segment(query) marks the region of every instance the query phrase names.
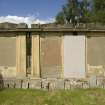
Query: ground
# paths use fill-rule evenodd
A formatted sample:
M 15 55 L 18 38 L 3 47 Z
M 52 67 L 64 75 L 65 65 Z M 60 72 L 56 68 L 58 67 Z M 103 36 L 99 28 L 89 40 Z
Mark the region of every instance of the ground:
M 35 90 L 25 89 L 27 90 L 19 89 L 4 89 L 0 91 L 0 105 L 105 105 L 105 90 L 103 89 L 81 89 L 67 90 L 63 90 L 49 91 Z

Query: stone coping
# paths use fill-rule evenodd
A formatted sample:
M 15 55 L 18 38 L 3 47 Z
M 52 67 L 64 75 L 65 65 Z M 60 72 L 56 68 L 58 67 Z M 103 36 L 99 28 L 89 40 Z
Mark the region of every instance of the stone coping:
M 4 23 L 0 23 L 0 36 L 11 36 L 9 37 L 13 36 L 22 35 L 27 35 L 28 32 L 28 34 L 31 33 L 30 35 L 44 35 L 42 34 L 47 33 L 47 35 L 51 35 L 50 33 L 54 33 L 53 35 L 61 35 L 59 34 L 64 35 L 78 35 L 93 36 L 105 36 L 105 25 L 103 24 L 101 24 L 97 23 L 99 24 L 90 23 L 86 24 L 80 23 L 74 26 L 73 24 L 67 24 L 61 25 L 52 23 L 50 24 L 51 23 L 47 24 L 31 24 L 31 28 L 28 28 L 28 25 L 25 23 L 15 24 L 6 22 Z M 98 33 L 100 34 L 95 34 Z M 14 34 L 11 34 L 12 33 Z M 87 34 L 88 33 L 90 34 Z
M 105 29 L 105 24 L 99 23 L 89 23 L 83 24 L 85 23 L 79 23 L 75 25 L 71 24 L 62 24 L 64 25 L 53 23 L 50 23 L 46 24 L 31 24 L 31 28 L 29 28 L 29 29 L 53 29 L 51 28 L 55 29 L 53 28 L 57 29 L 61 28 L 62 29 L 97 29 L 95 30 L 99 29 L 101 30 Z M 0 29 L 28 29 L 28 24 L 24 23 L 14 24 L 15 23 L 3 22 L 5 23 L 0 23 Z

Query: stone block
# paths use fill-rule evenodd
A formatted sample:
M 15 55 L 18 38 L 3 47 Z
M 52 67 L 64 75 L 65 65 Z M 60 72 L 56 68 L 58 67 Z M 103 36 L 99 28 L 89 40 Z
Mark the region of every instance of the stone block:
M 31 28 L 40 28 L 40 24 L 31 24 Z
M 15 88 L 15 84 L 14 80 L 8 80 L 9 88 Z
M 83 87 L 84 89 L 89 88 L 89 83 L 88 82 L 84 82 L 83 85 Z
M 64 89 L 64 80 L 62 79 L 57 79 L 59 80 L 55 81 L 55 85 L 56 89 Z
M 66 90 L 67 90 L 71 88 L 71 85 L 69 80 L 67 80 L 66 82 L 65 80 L 64 87 Z
M 75 88 L 83 88 L 83 83 L 81 82 L 77 82 L 77 85 L 76 83 Z
M 29 88 L 34 89 L 41 89 L 41 80 L 39 79 L 31 79 L 29 82 Z
M 23 90 L 24 89 L 30 88 L 29 87 L 29 80 L 25 79 L 26 80 L 21 80 Z
M 41 82 L 41 88 L 44 90 L 49 90 L 49 81 L 48 83 L 47 79 L 43 79 Z
M 9 88 L 9 84 L 8 80 L 3 80 L 4 86 L 4 88 Z
M 55 81 L 51 81 L 50 83 L 49 81 L 49 90 L 55 90 L 56 86 L 55 85 Z
M 90 76 L 94 75 L 99 76 L 104 76 L 104 67 L 102 65 L 98 66 L 92 66 L 88 64 L 88 75 Z
M 102 88 L 104 87 L 104 78 L 102 77 L 98 77 L 97 80 L 97 87 Z
M 16 79 L 15 82 L 15 88 L 22 88 L 22 80 L 20 80 Z
M 4 88 L 4 83 L 2 79 L 0 81 L 0 89 Z
M 97 87 L 97 80 L 96 75 L 95 77 L 94 75 L 90 77 L 89 80 L 89 86 L 90 88 L 94 88 Z
M 17 26 L 17 28 L 24 28 L 22 29 L 27 28 L 28 28 L 28 25 L 25 23 L 19 23 Z
M 4 23 L 0 23 L 0 29 L 13 29 L 17 27 L 17 24 L 5 22 Z
M 47 78 L 49 90 L 54 90 L 56 87 L 56 83 L 57 79 L 55 78 Z
M 72 28 L 73 28 L 73 24 L 64 24 L 63 27 L 69 28 L 67 27 Z M 62 27 L 62 25 L 59 25 L 59 27 Z

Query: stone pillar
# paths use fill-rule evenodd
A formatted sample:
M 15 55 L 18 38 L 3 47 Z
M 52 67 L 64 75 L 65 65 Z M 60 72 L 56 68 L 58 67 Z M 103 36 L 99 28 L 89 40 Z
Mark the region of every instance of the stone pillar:
M 16 67 L 17 73 L 17 77 L 23 78 L 26 77 L 26 36 L 24 35 L 20 35 L 16 37 Z
M 62 69 L 61 78 L 64 78 L 64 36 L 60 37 L 62 38 L 61 51 L 62 63 Z
M 88 75 L 88 69 L 87 56 L 87 36 L 85 36 L 85 71 L 86 69 L 85 73 L 86 72 L 85 76 L 87 77 Z
M 32 69 L 31 74 L 33 78 L 40 78 L 40 44 L 39 35 L 32 35 Z

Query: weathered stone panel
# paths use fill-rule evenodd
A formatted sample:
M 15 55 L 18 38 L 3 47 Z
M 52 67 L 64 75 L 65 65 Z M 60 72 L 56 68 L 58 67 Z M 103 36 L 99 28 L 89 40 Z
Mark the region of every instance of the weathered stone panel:
M 98 37 L 92 36 L 93 37 L 88 37 L 87 40 L 87 56 L 88 70 L 88 75 L 105 76 L 104 75 L 105 69 L 104 71 L 105 67 L 105 37 L 101 36 L 102 37 Z
M 0 66 L 7 66 L 5 67 L 12 66 L 16 66 L 16 37 L 0 37 Z
M 59 77 L 57 78 L 61 77 L 62 71 L 62 54 L 61 56 L 62 52 L 61 54 L 62 48 L 61 50 L 62 46 L 62 37 L 60 36 L 48 36 L 46 35 L 45 37 L 41 37 L 40 44 L 41 44 L 40 47 L 40 58 L 41 70 L 41 74 L 42 78 L 46 78 L 47 77 L 51 78 L 54 77 Z
M 12 67 L 0 66 L 0 75 L 2 75 L 2 78 L 12 78 L 16 77 L 16 67 Z
M 16 37 L 0 37 L 0 73 L 2 76 L 2 78 L 12 78 L 16 77 Z
M 104 60 L 105 56 L 105 37 L 88 37 L 87 40 L 87 60 L 88 64 L 89 64 L 93 66 L 105 65 L 105 58 Z
M 86 68 L 85 59 L 86 61 L 85 56 L 85 36 L 75 36 L 68 35 L 64 36 L 64 77 L 67 78 L 84 78 L 86 75 L 86 71 L 85 73 L 86 69 L 85 71 Z

